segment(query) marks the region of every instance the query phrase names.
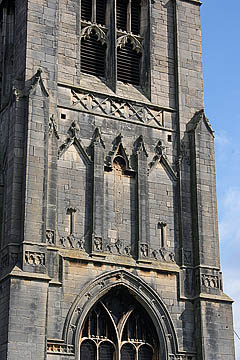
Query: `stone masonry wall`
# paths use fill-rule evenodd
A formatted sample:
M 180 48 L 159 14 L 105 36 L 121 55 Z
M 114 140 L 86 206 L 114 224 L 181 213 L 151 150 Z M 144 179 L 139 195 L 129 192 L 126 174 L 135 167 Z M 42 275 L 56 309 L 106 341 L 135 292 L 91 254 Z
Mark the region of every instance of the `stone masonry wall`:
M 4 181 L 3 235 L 1 240 L 0 319 L 4 325 L 0 332 L 2 360 L 32 358 L 58 360 L 78 358 L 80 330 L 76 325 L 83 314 L 110 285 L 110 274 L 116 271 L 111 281 L 127 286 L 154 318 L 159 313 L 159 321 L 155 323 L 165 336 L 166 360 L 234 360 L 231 300 L 223 293 L 219 261 L 216 210 L 213 140 L 210 126 L 203 112 L 200 11 L 199 0 L 155 1 L 151 6 L 151 68 L 145 70 L 151 73 L 151 91 L 147 98 L 138 86 L 117 82 L 115 92 L 102 79 L 80 72 L 80 6 L 78 0 L 16 0 L 17 17 L 16 26 L 16 81 L 7 106 L 0 111 L 1 167 Z M 99 277 L 99 282 L 88 293 L 88 287 Z M 74 306 L 81 300 L 81 307 Z M 208 191 L 213 194 L 209 200 Z

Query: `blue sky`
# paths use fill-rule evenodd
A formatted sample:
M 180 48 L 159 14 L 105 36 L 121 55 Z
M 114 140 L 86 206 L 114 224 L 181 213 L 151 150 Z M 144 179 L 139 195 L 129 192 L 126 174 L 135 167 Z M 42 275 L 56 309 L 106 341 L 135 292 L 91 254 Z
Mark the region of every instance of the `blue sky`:
M 240 48 L 239 43 L 240 31 L 239 26 L 240 0 L 227 1 L 221 0 L 204 0 L 201 9 L 202 25 L 204 85 L 205 103 L 205 112 L 215 132 L 215 139 L 218 209 L 220 237 L 221 260 L 224 283 L 224 291 L 235 300 L 234 307 L 234 323 L 235 330 L 240 337 L 240 227 L 240 145 L 239 139 L 240 129 L 240 80 Z M 236 351 L 236 360 L 240 360 L 240 341 L 235 335 Z

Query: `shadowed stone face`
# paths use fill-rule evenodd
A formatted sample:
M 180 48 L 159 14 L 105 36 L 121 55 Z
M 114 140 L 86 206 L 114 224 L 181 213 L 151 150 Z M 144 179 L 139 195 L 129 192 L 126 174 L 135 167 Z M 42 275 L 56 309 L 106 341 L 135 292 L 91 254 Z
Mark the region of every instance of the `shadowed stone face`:
M 0 325 L 0 359 L 77 360 L 123 360 L 127 359 L 150 360 L 234 360 L 231 300 L 223 293 L 222 276 L 220 271 L 215 181 L 213 132 L 203 110 L 200 10 L 200 2 L 196 0 L 156 1 L 121 0 L 18 0 L 12 1 L 0 0 Z

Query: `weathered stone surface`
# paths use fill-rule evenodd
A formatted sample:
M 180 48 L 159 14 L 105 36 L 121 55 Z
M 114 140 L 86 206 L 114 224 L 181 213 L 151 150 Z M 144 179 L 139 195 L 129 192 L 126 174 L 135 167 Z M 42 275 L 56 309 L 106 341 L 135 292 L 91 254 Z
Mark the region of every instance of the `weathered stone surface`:
M 134 302 L 149 315 L 158 335 L 158 345 L 155 349 L 163 360 L 234 360 L 231 300 L 223 293 L 222 278 L 220 270 L 216 202 L 213 132 L 203 110 L 200 4 L 199 0 L 147 1 L 142 4 L 142 29 L 145 42 L 141 71 L 141 87 L 116 80 L 116 49 L 111 44 L 106 58 L 107 80 L 81 72 L 81 35 L 80 0 L 15 0 L 15 8 L 7 5 L 8 1 L 0 1 L 0 30 L 2 45 L 0 77 L 0 223 L 0 359 L 27 359 L 52 360 L 79 359 L 83 324 L 94 305 L 110 291 L 127 289 Z M 110 38 L 115 39 L 114 19 L 110 18 Z M 107 15 L 112 11 L 112 2 L 108 1 Z

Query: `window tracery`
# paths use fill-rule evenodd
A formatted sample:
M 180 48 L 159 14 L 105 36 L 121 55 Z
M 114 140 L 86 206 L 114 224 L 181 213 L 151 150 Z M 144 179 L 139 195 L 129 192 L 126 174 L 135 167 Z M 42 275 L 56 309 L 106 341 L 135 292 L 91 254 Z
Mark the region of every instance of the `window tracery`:
M 81 334 L 80 345 L 80 360 L 158 360 L 159 347 L 157 336 L 153 323 L 143 307 L 132 297 L 126 288 L 122 287 L 117 287 L 111 291 L 96 304 L 90 311 L 84 323 Z
M 112 0 L 81 0 L 81 71 L 98 77 L 105 78 L 107 82 L 112 83 L 117 80 L 127 83 L 144 87 L 145 77 L 140 75 L 148 73 L 149 69 L 145 69 L 150 63 L 146 60 L 149 56 L 148 46 L 149 24 L 147 20 L 149 16 L 148 2 L 141 3 L 141 0 L 117 0 L 115 8 Z M 144 41 L 148 50 L 144 52 Z M 114 77 L 114 81 L 107 78 Z

